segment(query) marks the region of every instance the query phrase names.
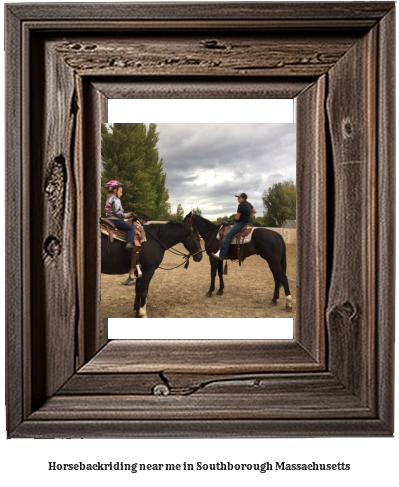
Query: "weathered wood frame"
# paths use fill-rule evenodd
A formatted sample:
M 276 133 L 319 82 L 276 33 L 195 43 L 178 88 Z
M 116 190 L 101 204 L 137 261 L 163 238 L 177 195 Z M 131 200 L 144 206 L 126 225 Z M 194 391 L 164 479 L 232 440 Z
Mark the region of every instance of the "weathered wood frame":
M 7 266 L 7 416 L 9 437 L 143 437 L 393 435 L 394 255 L 394 48 L 395 13 L 393 2 L 281 4 L 266 4 L 119 4 L 6 5 L 7 138 L 6 143 L 7 209 Z M 99 248 L 95 240 L 99 210 L 100 122 L 106 120 L 106 100 L 112 98 L 246 98 L 288 97 L 296 99 L 297 126 L 298 242 L 298 308 L 293 341 L 108 341 L 106 323 L 99 318 Z

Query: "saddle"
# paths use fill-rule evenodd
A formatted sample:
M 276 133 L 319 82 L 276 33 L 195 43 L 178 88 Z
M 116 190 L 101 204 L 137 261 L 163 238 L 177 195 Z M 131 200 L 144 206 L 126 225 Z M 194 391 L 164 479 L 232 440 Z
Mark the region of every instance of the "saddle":
M 141 249 L 141 244 L 146 242 L 146 238 L 145 231 L 141 223 L 132 218 L 127 221 L 136 228 L 134 239 L 134 245 L 139 248 L 131 250 L 131 270 L 137 278 L 142 277 L 139 260 L 139 253 Z M 112 220 L 100 217 L 100 232 L 103 234 L 108 236 L 108 253 L 110 253 L 110 246 L 113 242 L 116 239 L 126 243 L 127 232 L 116 228 L 116 227 Z
M 112 220 L 100 217 L 100 232 L 108 236 L 109 243 L 113 243 L 114 239 L 126 242 L 127 232 L 116 228 Z M 134 243 L 137 247 L 141 247 L 142 243 L 146 242 L 146 238 L 145 231 L 142 225 L 138 221 L 134 221 L 134 219 L 129 219 L 128 222 L 136 228 L 134 239 Z M 138 252 L 141 250 L 139 249 L 134 252 Z
M 237 245 L 237 259 L 240 267 L 245 258 L 244 255 L 244 244 L 250 243 L 254 228 L 247 225 L 231 239 L 231 245 Z M 219 240 L 219 250 L 220 250 L 224 237 L 231 228 L 231 226 L 225 221 L 220 228 L 217 237 Z M 227 273 L 227 269 L 225 269 L 225 273 Z

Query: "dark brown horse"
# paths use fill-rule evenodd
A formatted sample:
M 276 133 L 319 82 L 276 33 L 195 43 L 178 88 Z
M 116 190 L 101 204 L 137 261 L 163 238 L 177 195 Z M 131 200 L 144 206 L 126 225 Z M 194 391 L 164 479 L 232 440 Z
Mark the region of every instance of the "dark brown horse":
M 286 248 L 284 240 L 280 234 L 271 230 L 264 228 L 258 228 L 253 231 L 252 237 L 250 242 L 244 245 L 244 259 L 253 255 L 260 255 L 268 264 L 273 275 L 275 284 L 272 304 L 276 305 L 279 298 L 279 289 L 281 284 L 284 288 L 286 299 L 286 311 L 292 311 L 292 299 L 286 274 Z M 205 244 L 205 250 L 208 254 L 211 266 L 211 280 L 210 289 L 205 296 L 211 297 L 215 287 L 215 283 L 216 273 L 218 273 L 220 286 L 217 294 L 222 295 L 224 290 L 223 269 L 223 262 L 215 258 L 211 254 L 217 252 L 219 244 L 217 237 L 219 231 L 219 227 L 201 216 L 193 215 L 191 211 L 185 218 L 183 222 L 191 225 L 194 231 L 197 231 L 204 240 Z M 237 260 L 237 245 L 231 244 L 229 250 L 228 255 L 228 259 Z
M 174 223 L 168 223 L 166 224 L 151 224 L 145 226 L 146 242 L 142 244 L 142 249 L 139 254 L 139 259 L 142 273 L 142 277 L 136 280 L 136 295 L 134 305 L 136 312 L 136 316 L 143 318 L 147 318 L 146 307 L 146 302 L 149 285 L 155 271 L 160 265 L 163 259 L 165 251 L 181 242 L 190 254 L 186 255 L 182 254 L 187 261 L 192 256 L 194 261 L 198 262 L 202 260 L 202 253 L 198 234 L 188 224 Z M 126 243 L 118 240 L 109 245 L 107 236 L 101 233 L 101 272 L 107 274 L 125 274 L 129 272 L 131 267 L 131 260 L 130 253 L 125 250 Z

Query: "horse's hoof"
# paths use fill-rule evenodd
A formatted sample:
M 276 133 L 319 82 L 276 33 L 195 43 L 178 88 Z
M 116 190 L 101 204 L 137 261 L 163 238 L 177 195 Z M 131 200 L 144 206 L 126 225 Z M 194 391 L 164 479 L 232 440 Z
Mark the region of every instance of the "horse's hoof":
M 212 296 L 212 292 L 208 292 L 207 294 L 206 292 L 206 297 L 207 297 L 211 298 Z
M 292 311 L 292 307 L 286 306 L 285 309 L 285 311 L 290 312 Z
M 223 290 L 218 290 L 218 292 L 216 294 L 220 296 L 223 295 Z
M 277 306 L 277 301 L 272 300 L 270 303 L 272 306 Z
M 139 313 L 139 317 L 142 318 L 147 318 L 146 307 L 146 305 L 145 305 L 141 307 L 140 306 Z

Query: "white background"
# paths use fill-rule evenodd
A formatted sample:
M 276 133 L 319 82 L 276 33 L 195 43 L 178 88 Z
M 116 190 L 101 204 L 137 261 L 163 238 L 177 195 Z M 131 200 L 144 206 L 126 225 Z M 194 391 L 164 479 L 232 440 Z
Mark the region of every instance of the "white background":
M 213 485 L 220 481 L 235 485 L 246 483 L 254 486 L 275 485 L 337 486 L 372 485 L 398 485 L 397 465 L 399 454 L 397 438 L 345 439 L 338 438 L 300 439 L 167 440 L 6 440 L 5 413 L 0 415 L 3 435 L 1 443 L 2 478 L 16 485 L 26 483 L 43 486 L 86 485 L 90 482 L 99 486 L 107 486 L 113 482 L 123 485 L 145 485 L 150 486 L 173 482 L 177 486 L 202 486 L 207 483 Z M 339 462 L 350 463 L 350 472 L 336 472 L 328 474 L 321 472 L 269 472 L 265 474 L 240 472 L 226 473 L 160 472 L 131 474 L 127 472 L 113 473 L 108 472 L 88 473 L 75 472 L 60 474 L 46 470 L 50 460 L 60 463 L 121 461 L 125 462 L 160 463 L 207 462 L 228 461 L 232 463 L 269 462 L 282 461 L 295 463 L 320 462 L 330 463 Z M 2 52 L 1 83 L 4 91 L 4 53 Z M 1 303 L 4 310 L 4 277 L 2 281 Z M 0 390 L 4 395 L 4 376 L 2 372 Z M 1 239 L 1 254 L 4 255 L 4 235 Z M 2 352 L 4 349 L 4 334 L 0 334 Z M 396 405 L 396 418 L 399 409 Z M 1 271 L 4 275 L 4 264 Z

